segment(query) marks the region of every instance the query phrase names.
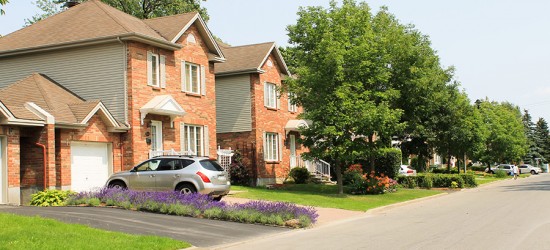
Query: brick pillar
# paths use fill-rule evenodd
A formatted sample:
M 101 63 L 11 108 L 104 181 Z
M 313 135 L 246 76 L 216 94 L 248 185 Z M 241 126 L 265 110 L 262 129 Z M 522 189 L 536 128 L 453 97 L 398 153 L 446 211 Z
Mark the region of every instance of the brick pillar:
M 56 171 L 55 148 L 55 124 L 46 124 L 40 135 L 39 143 L 43 144 L 46 148 L 46 155 L 47 173 L 44 174 L 47 176 L 47 188 L 51 189 L 56 187 L 57 180 L 56 179 Z

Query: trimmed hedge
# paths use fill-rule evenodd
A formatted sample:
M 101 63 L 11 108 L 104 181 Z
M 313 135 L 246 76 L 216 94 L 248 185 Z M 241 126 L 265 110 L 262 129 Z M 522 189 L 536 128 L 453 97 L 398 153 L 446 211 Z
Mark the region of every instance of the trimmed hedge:
M 457 187 L 461 188 L 468 187 L 475 187 L 478 185 L 475 179 L 475 175 L 469 174 L 420 174 L 416 176 L 398 176 L 396 181 L 404 187 L 409 188 L 417 188 L 417 187 L 429 189 L 433 187 L 450 188 L 453 186 L 452 183 L 455 182 Z
M 383 174 L 393 179 L 398 175 L 401 163 L 402 158 L 402 154 L 401 150 L 393 148 L 383 148 L 378 151 L 378 155 L 375 160 L 376 170 L 377 174 Z

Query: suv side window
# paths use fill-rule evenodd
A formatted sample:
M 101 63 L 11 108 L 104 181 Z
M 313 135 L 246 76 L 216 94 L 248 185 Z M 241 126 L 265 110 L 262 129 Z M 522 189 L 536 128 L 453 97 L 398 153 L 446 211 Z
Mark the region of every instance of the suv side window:
M 182 160 L 178 160 L 179 164 L 175 166 L 174 170 L 180 170 L 194 163 L 194 161 L 192 160 L 180 159 Z
M 147 161 L 136 167 L 135 169 L 137 172 L 148 171 L 157 170 L 158 167 L 161 161 L 162 160 L 156 159 L 152 159 L 154 160 Z

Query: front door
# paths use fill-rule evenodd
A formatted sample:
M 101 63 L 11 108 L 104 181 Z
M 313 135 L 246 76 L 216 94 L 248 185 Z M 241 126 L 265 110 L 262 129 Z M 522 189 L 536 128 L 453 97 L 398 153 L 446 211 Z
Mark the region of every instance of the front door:
M 296 144 L 295 135 L 290 135 L 290 155 L 290 167 L 292 168 L 297 166 L 296 151 Z
M 160 121 L 151 121 L 151 150 L 154 151 L 162 151 L 163 149 L 162 126 L 162 122 Z

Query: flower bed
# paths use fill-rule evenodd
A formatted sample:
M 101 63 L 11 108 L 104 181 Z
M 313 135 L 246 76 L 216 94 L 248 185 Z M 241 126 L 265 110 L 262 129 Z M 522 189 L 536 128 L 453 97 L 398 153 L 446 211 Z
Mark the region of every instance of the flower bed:
M 283 226 L 297 228 L 307 227 L 316 222 L 318 215 L 315 209 L 311 207 L 300 207 L 294 204 L 279 202 L 252 201 L 242 204 L 228 204 L 224 202 L 213 201 L 209 196 L 195 193 L 186 195 L 175 192 L 145 192 L 114 188 L 110 189 L 102 189 L 96 192 L 84 192 L 75 194 L 69 197 L 67 201 L 67 205 L 114 206 L 135 210 L 201 218 L 206 218 L 233 221 L 245 223 L 256 223 L 270 225 Z

